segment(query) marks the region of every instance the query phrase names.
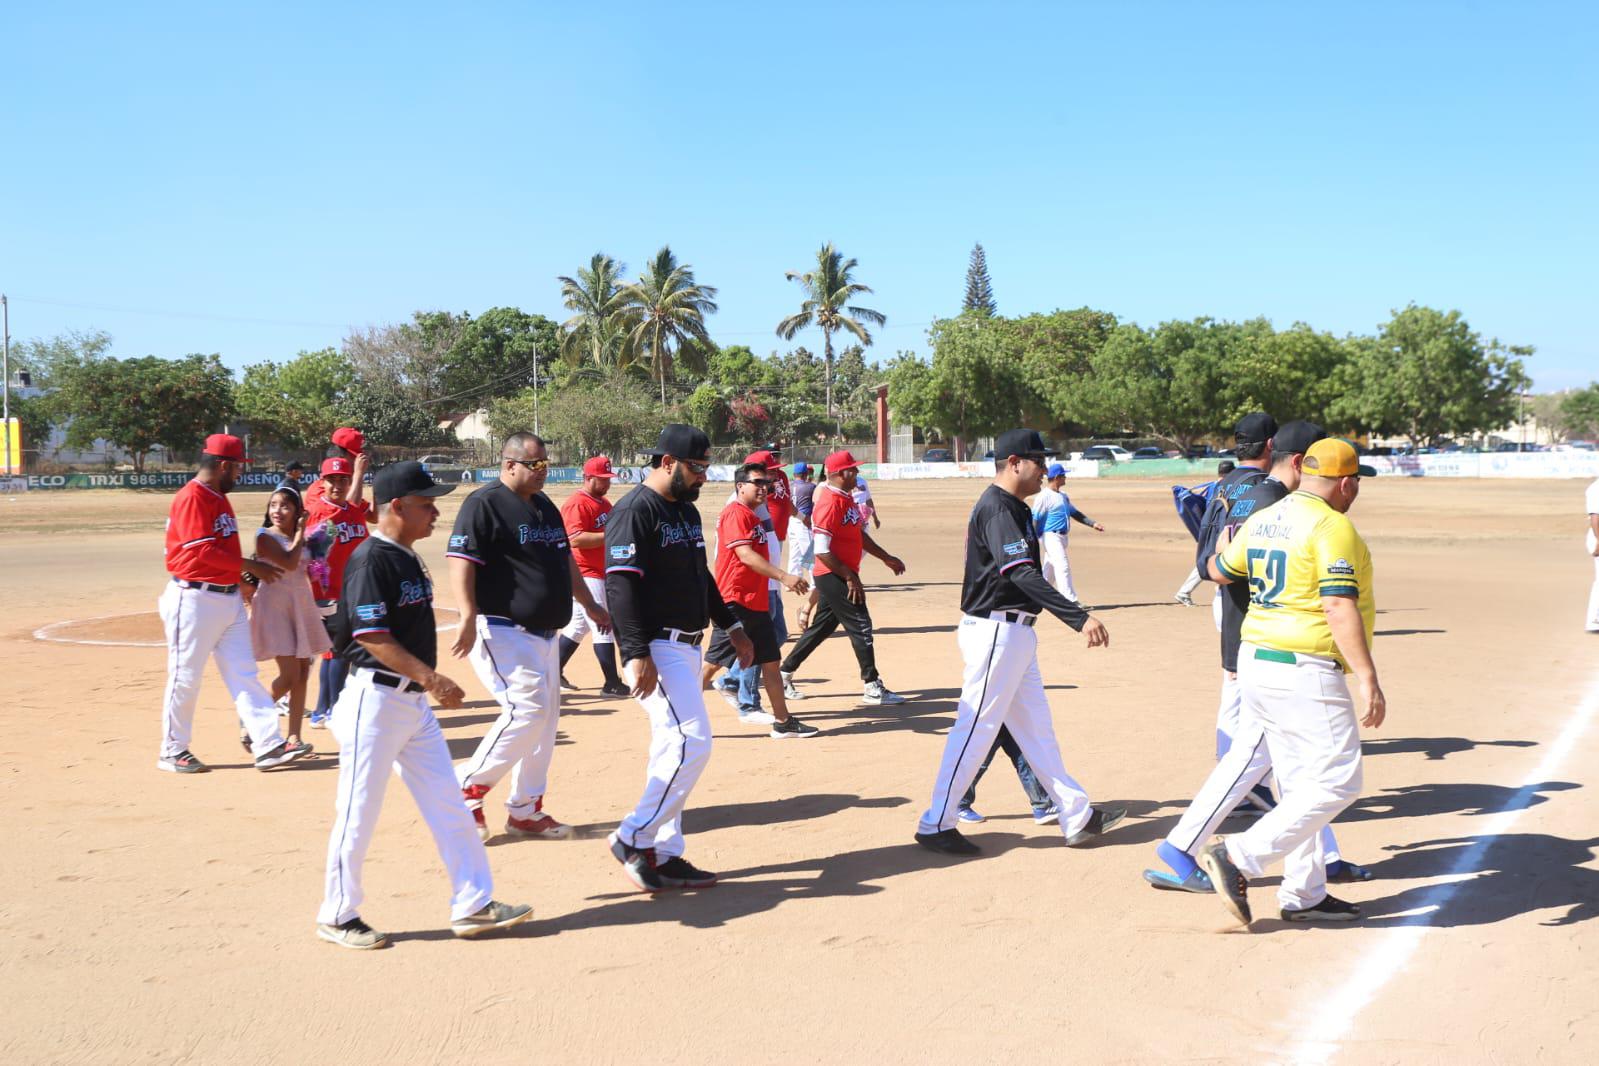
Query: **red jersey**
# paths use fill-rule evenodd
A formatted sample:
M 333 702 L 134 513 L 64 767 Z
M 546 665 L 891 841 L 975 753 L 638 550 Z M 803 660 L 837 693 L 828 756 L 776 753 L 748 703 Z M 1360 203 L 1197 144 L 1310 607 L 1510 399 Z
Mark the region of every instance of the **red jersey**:
M 568 539 L 583 533 L 603 532 L 613 505 L 609 499 L 590 495 L 587 491 L 580 489 L 562 503 L 560 510 Z M 574 546 L 571 550 L 582 576 L 604 580 L 605 576 L 605 550 L 603 544 L 594 547 L 581 549 Z
M 795 512 L 794 502 L 787 474 L 780 469 L 774 468 L 766 472 L 772 483 L 768 491 L 767 505 L 776 535 L 780 541 L 785 540 L 790 520 Z
M 177 579 L 233 586 L 240 581 L 242 557 L 236 517 L 227 497 L 197 480 L 191 480 L 180 489 L 172 501 L 166 528 L 165 559 L 168 572 Z
M 309 512 L 314 503 L 325 501 L 326 493 L 326 481 L 319 476 L 302 494 L 302 498 Z
M 863 554 L 863 522 L 861 513 L 850 494 L 825 483 L 817 486 L 815 493 L 812 520 L 813 533 L 827 535 L 832 539 L 827 550 L 841 562 L 858 572 Z M 824 574 L 832 572 L 822 560 L 819 547 L 813 573 Z
M 724 508 L 719 518 L 717 534 L 718 546 L 715 574 L 718 589 L 724 601 L 739 604 L 753 611 L 766 612 L 769 608 L 768 579 L 754 571 L 740 559 L 734 549 L 741 545 L 748 545 L 769 561 L 766 536 L 760 517 L 748 506 L 736 501 Z
M 358 503 L 336 504 L 326 497 L 325 491 L 313 500 L 307 500 L 307 532 L 311 532 L 324 523 L 331 523 L 333 527 L 331 534 L 332 542 L 327 555 L 328 573 L 326 584 L 316 581 L 312 582 L 314 597 L 319 600 L 337 600 L 340 595 L 345 567 L 352 553 L 368 535 L 368 525 L 372 519 L 370 503 L 364 499 Z M 319 480 L 316 485 L 324 484 Z

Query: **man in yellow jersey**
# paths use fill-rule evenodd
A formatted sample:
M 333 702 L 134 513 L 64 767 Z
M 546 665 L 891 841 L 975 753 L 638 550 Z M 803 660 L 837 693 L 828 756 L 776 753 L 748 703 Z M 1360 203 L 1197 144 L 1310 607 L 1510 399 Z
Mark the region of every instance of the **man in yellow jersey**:
M 1375 612 L 1370 553 L 1346 514 L 1359 494 L 1361 475 L 1369 476 L 1349 442 L 1330 438 L 1314 442 L 1304 455 L 1300 489 L 1249 520 L 1211 561 L 1211 578 L 1223 584 L 1247 580 L 1251 594 L 1238 663 L 1244 715 L 1256 718 L 1263 729 L 1281 796 L 1279 804 L 1243 833 L 1223 838 L 1201 849 L 1197 857 L 1228 909 L 1244 924 L 1251 922 L 1246 876 L 1260 876 L 1269 864 L 1285 861 L 1279 900 L 1284 921 L 1350 921 L 1361 916 L 1358 907 L 1328 895 L 1321 830 L 1353 801 L 1361 788 L 1360 726 L 1380 727 L 1387 711 L 1370 648 Z M 1359 684 L 1358 700 L 1352 697 L 1344 673 L 1353 673 Z

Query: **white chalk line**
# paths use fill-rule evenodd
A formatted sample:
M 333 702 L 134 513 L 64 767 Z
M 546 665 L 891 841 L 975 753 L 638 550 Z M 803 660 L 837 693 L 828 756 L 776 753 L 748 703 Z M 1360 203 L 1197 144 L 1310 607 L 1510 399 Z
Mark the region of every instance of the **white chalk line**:
M 42 642 L 87 646 L 156 648 L 166 647 L 164 641 L 122 641 L 56 636 L 55 631 L 65 627 L 80 625 L 102 621 L 138 617 L 154 613 L 146 611 L 105 615 L 63 620 L 41 626 L 32 631 L 33 639 Z M 441 633 L 451 632 L 459 628 L 458 622 L 436 627 L 436 632 Z M 459 613 L 450 608 L 437 608 L 436 610 Z
M 1304 1034 L 1286 1060 L 1303 1066 L 1323 1066 L 1337 1056 L 1357 1017 L 1406 966 L 1430 930 L 1433 917 L 1450 901 L 1461 885 L 1475 879 L 1495 841 L 1509 831 L 1532 804 L 1538 785 L 1554 779 L 1566 757 L 1599 715 L 1599 675 L 1595 676 L 1584 696 L 1542 758 L 1500 812 L 1492 816 L 1477 833 L 1477 842 L 1462 851 L 1444 876 L 1446 880 L 1422 894 L 1416 906 L 1407 915 L 1408 924 L 1392 927 L 1380 933 L 1381 941 L 1365 949 L 1363 961 L 1333 994 L 1320 1002 Z

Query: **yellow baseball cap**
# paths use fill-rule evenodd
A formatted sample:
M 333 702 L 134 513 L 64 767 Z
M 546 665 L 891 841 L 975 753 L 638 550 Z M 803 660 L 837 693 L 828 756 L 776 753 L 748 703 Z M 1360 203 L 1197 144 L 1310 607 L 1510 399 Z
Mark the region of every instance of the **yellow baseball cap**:
M 1324 438 L 1312 444 L 1305 453 L 1302 468 L 1305 473 L 1328 478 L 1374 476 L 1376 472 L 1374 468 L 1359 463 L 1357 451 L 1348 441 L 1338 438 Z

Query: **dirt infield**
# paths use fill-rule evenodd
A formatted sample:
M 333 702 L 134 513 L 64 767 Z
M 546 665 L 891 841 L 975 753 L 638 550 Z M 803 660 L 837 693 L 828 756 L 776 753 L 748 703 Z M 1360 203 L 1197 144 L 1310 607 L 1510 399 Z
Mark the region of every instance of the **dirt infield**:
M 491 843 L 497 896 L 534 905 L 537 919 L 509 936 L 470 944 L 449 936 L 445 876 L 409 794 L 395 781 L 368 861 L 366 918 L 398 941 L 385 953 L 343 952 L 313 937 L 337 770 L 331 754 L 269 775 L 250 769 L 214 669 L 207 672 L 193 749 L 218 772 L 193 778 L 156 773 L 163 649 L 39 641 L 40 626 L 56 637 L 156 642 L 164 494 L 97 493 L 0 497 L 0 557 L 7 680 L 0 776 L 7 856 L 0 866 L 0 1062 L 340 1062 L 1103 1062 L 1586 1063 L 1599 1059 L 1599 804 L 1588 782 L 1599 756 L 1599 641 L 1580 625 L 1592 568 L 1582 551 L 1581 482 L 1438 482 L 1379 478 L 1365 488 L 1353 516 L 1374 550 L 1379 613 L 1376 652 L 1390 703 L 1388 725 L 1368 736 L 1364 795 L 1337 824 L 1346 854 L 1376 867 L 1380 880 L 1343 889 L 1368 915 L 1353 927 L 1304 928 L 1276 922 L 1271 881 L 1257 883 L 1253 932 L 1230 931 L 1214 898 L 1153 892 L 1139 874 L 1209 768 L 1219 667 L 1210 610 L 1173 603 L 1193 551 L 1162 483 L 1074 482 L 1072 500 L 1109 529 L 1072 531 L 1075 583 L 1112 632 L 1111 648 L 1093 652 L 1053 619 L 1041 622 L 1041 661 L 1068 766 L 1098 800 L 1125 803 L 1133 817 L 1098 847 L 1067 850 L 1054 827 L 1037 827 L 1003 760 L 980 785 L 977 860 L 944 861 L 910 842 L 953 714 L 960 669 L 955 643 L 963 519 L 982 482 L 877 483 L 885 543 L 910 565 L 902 580 L 867 562 L 884 681 L 915 699 L 901 708 L 863 707 L 847 641 L 830 640 L 800 674 L 812 698 L 795 710 L 826 733 L 810 742 L 774 744 L 713 697 L 716 749 L 686 816 L 690 858 L 725 878 L 715 889 L 650 898 L 631 891 L 603 842 L 641 788 L 648 726 L 631 701 L 597 698 L 598 667 L 584 650 L 568 672 L 585 689 L 566 705 L 547 806 L 582 830 L 576 841 Z M 464 662 L 445 661 L 470 703 L 440 716 L 457 759 L 469 753 L 496 711 Z M 423 553 L 438 580 L 457 492 Z M 240 524 L 253 530 L 255 497 L 244 498 Z

